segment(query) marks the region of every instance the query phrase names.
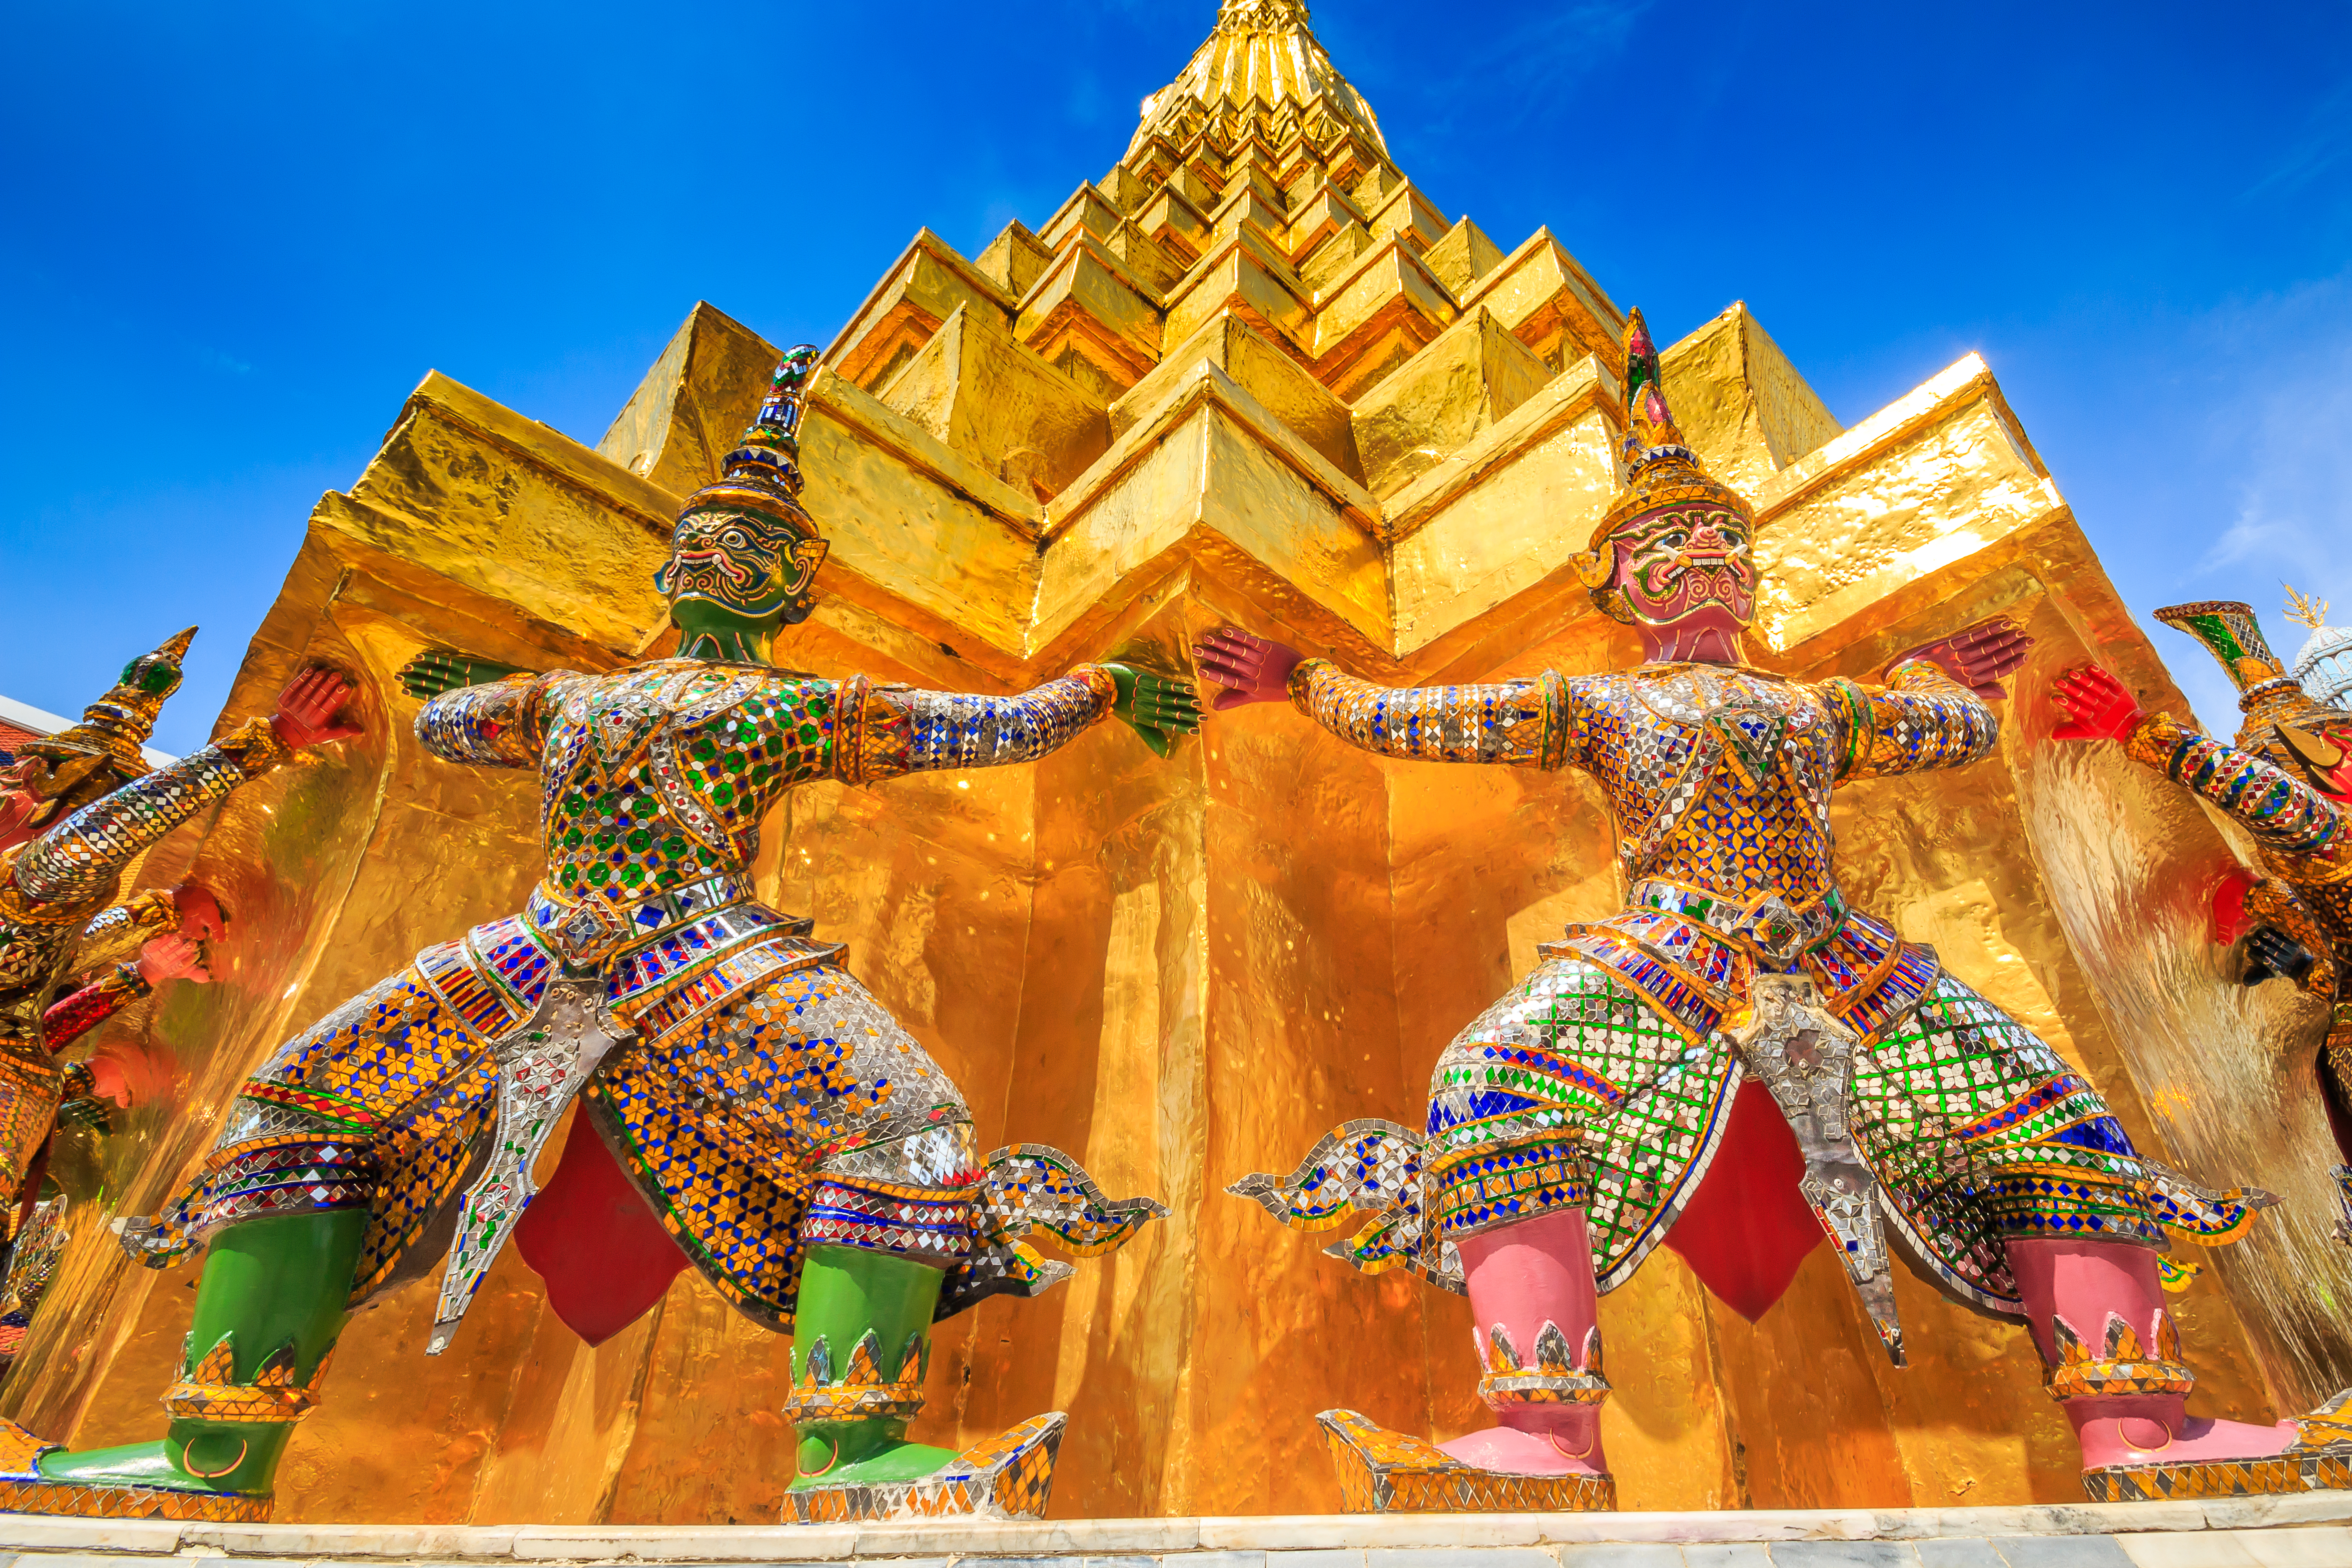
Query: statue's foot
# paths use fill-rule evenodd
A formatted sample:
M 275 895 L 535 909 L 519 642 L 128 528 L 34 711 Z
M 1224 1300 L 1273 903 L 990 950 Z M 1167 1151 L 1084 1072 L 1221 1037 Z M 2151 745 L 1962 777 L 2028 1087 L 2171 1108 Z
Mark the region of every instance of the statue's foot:
M 273 1501 L 268 1490 L 247 1492 L 224 1489 L 231 1475 L 212 1479 L 193 1474 L 173 1459 L 169 1444 L 154 1442 L 74 1453 L 41 1440 L 12 1423 L 0 1422 L 0 1510 L 90 1518 L 157 1518 L 231 1522 L 259 1522 L 268 1520 Z
M 2183 1419 L 2177 1430 L 2169 1430 L 2162 1420 L 2144 1417 L 2089 1421 L 2078 1432 L 2085 1469 L 2148 1463 L 2268 1458 L 2281 1455 L 2298 1439 L 2297 1424 L 2290 1420 L 2269 1426 L 2199 1418 Z
M 911 1481 L 923 1479 L 944 1468 L 957 1458 L 957 1451 L 900 1440 L 888 1441 L 858 1458 L 842 1459 L 822 1470 L 802 1475 L 793 1482 L 793 1489 L 804 1489 L 815 1486 L 860 1485 Z
M 1034 1417 L 958 1454 L 895 1438 L 860 1444 L 855 1457 L 796 1479 L 785 1494 L 782 1515 L 784 1522 L 827 1522 L 965 1514 L 998 1518 L 1043 1518 L 1066 1416 L 1059 1412 Z
M 1339 1473 L 1344 1506 L 1350 1512 L 1470 1512 L 1607 1510 L 1616 1508 L 1613 1480 L 1605 1471 L 1567 1468 L 1577 1461 L 1538 1434 L 1502 1427 L 1439 1445 L 1382 1427 L 1355 1411 L 1332 1410 L 1318 1415 Z M 1530 1445 L 1542 1447 L 1551 1457 L 1543 1459 Z
M 2076 1425 L 2085 1460 L 2085 1493 L 2095 1502 L 2302 1492 L 2309 1490 L 2352 1489 L 2352 1391 L 2347 1389 L 2305 1417 L 2272 1425 L 2181 1418 L 2177 1425 L 2158 1415 L 2080 1420 Z
M 1498 1426 L 1435 1445 L 1439 1450 L 1475 1468 L 1498 1473 L 1537 1476 L 1606 1476 L 1608 1472 L 1594 1443 L 1586 1442 L 1582 1455 L 1574 1451 L 1578 1446 L 1551 1432 L 1532 1432 Z

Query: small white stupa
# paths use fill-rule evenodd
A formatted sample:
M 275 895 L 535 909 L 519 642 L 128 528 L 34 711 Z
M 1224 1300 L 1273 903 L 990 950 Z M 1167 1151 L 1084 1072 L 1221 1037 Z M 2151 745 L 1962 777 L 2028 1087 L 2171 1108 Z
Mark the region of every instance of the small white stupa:
M 2313 629 L 2291 665 L 2290 673 L 2314 701 L 2352 710 L 2352 629 L 2330 627 L 2325 624 L 2328 609 L 2326 601 L 2305 596 L 2288 585 L 2288 618 Z

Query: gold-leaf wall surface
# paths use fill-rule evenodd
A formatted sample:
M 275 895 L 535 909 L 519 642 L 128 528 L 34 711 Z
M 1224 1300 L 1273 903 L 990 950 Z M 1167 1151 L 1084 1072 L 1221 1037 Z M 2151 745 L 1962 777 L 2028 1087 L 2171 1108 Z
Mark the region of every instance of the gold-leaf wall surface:
M 993 1300 L 941 1328 L 918 1438 L 959 1446 L 1049 1407 L 1071 1413 L 1052 1510 L 1060 1517 L 1330 1511 L 1339 1499 L 1312 1415 L 1336 1405 L 1441 1439 L 1482 1424 L 1466 1305 L 1394 1273 L 1367 1281 L 1223 1189 L 1356 1116 L 1413 1120 L 1444 1044 L 1534 962 L 1535 944 L 1621 896 L 1598 793 L 1579 776 L 1390 763 L 1344 748 L 1286 708 L 1221 714 L 1164 763 L 1110 724 L 1034 768 L 800 790 L 767 826 L 761 889 L 848 946 L 850 965 L 964 1087 L 987 1145 L 1031 1139 L 1068 1148 L 1114 1191 L 1158 1195 L 1171 1215 L 1035 1302 Z M 782 639 L 780 663 L 962 690 L 1006 691 L 1111 656 L 1183 673 L 1196 636 L 1228 619 L 1402 683 L 1627 665 L 1631 635 L 1595 615 L 1567 563 L 1617 484 L 1619 309 L 1545 231 L 1508 252 L 1411 187 L 1353 109 L 1163 97 L 1127 156 L 1034 233 L 1015 223 L 971 260 L 919 234 L 830 348 L 805 420 L 806 500 L 834 542 L 818 614 Z M 1667 353 L 1665 384 L 1705 460 L 1751 490 L 1769 584 L 1753 657 L 1795 678 L 1867 677 L 1901 649 L 1991 613 L 2014 616 L 2040 639 L 2008 702 L 2000 754 L 1966 772 L 1859 784 L 1836 805 L 1845 889 L 2031 1026 L 2098 1084 L 2136 1141 L 2196 1176 L 2276 1190 L 2285 1202 L 2176 1300 L 2205 1413 L 2269 1417 L 2352 1382 L 2346 1254 L 2327 1239 L 2326 1142 L 2306 1069 L 2315 1021 L 2291 997 L 2236 988 L 2204 940 L 2199 895 L 2243 847 L 2112 747 L 2053 743 L 2052 679 L 2095 657 L 2156 706 L 2184 707 L 1982 363 L 1971 356 L 1845 431 L 1738 305 Z M 324 658 L 357 676 L 367 731 L 238 795 L 151 856 L 146 880 L 206 879 L 233 911 L 209 987 L 175 987 L 99 1042 L 161 1082 L 105 1152 L 106 1207 L 147 1213 L 201 1154 L 240 1079 L 282 1039 L 425 944 L 514 909 L 538 872 L 532 780 L 441 764 L 416 747 L 393 672 L 428 642 L 532 668 L 607 668 L 665 647 L 651 577 L 680 496 L 709 479 L 758 397 L 775 349 L 698 305 L 595 450 L 430 375 L 352 491 L 322 498 L 223 719 L 256 713 L 302 663 Z M 280 1520 L 772 1521 L 791 1473 L 785 1342 L 730 1311 L 689 1270 L 637 1325 L 591 1351 L 551 1315 L 532 1272 L 511 1254 L 494 1268 L 450 1353 L 425 1358 L 430 1286 L 394 1292 L 354 1320 L 279 1479 Z M 1825 1249 L 1759 1322 L 1726 1310 L 1667 1248 L 1601 1307 L 1615 1384 L 1603 1426 L 1627 1509 L 1997 1503 L 2079 1497 L 2072 1443 L 2020 1328 L 1969 1314 L 1906 1276 L 1897 1287 L 1915 1364 L 1892 1370 Z M 194 1268 L 141 1271 L 83 1223 L 0 1408 L 47 1436 L 89 1445 L 152 1436 L 189 1314 Z

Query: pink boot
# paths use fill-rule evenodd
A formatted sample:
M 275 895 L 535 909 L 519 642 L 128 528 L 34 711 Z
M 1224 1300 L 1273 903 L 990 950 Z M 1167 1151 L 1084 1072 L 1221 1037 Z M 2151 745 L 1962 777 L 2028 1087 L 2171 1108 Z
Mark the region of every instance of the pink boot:
M 1500 1424 L 1441 1445 L 1385 1428 L 1352 1410 L 1332 1410 L 1319 1415 L 1338 1468 L 1345 1506 L 1351 1511 L 1460 1512 L 1604 1510 L 1616 1508 L 1615 1492 L 1598 1436 L 1599 1408 L 1609 1389 L 1602 1373 L 1594 1279 L 1586 1219 L 1580 1209 L 1558 1211 L 1459 1241 L 1482 1366 L 1481 1393 Z
M 1555 1212 L 1458 1242 L 1474 1316 L 1474 1338 L 1484 1371 L 1479 1393 L 1500 1424 L 1439 1445 L 1449 1455 L 1483 1469 L 1527 1475 L 1608 1475 L 1599 1435 L 1599 1408 L 1610 1391 L 1604 1376 L 1587 1221 L 1581 1210 Z
M 2026 1305 L 2028 1327 L 2048 1368 L 2044 1382 L 2076 1432 L 2084 1459 L 2085 1490 L 2094 1501 L 2295 1491 L 2352 1485 L 2352 1419 L 2338 1414 L 2347 1399 L 2342 1394 L 2308 1417 L 2267 1426 L 2186 1416 L 2184 1405 L 2195 1373 L 2181 1359 L 2178 1333 L 2164 1306 L 2154 1253 L 2137 1245 L 2055 1238 L 2011 1242 L 2007 1253 Z

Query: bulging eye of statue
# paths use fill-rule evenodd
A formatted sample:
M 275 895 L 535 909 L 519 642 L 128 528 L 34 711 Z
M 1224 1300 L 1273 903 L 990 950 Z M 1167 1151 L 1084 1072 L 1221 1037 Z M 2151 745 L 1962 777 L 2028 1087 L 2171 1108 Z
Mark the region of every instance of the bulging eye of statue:
M 1680 550 L 1687 542 L 1687 535 L 1684 531 L 1677 529 L 1665 533 L 1658 542 L 1661 547 L 1671 550 Z
M 751 536 L 740 527 L 730 527 L 722 531 L 719 542 L 729 549 L 740 550 L 748 548 L 751 542 Z

